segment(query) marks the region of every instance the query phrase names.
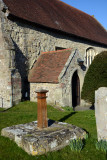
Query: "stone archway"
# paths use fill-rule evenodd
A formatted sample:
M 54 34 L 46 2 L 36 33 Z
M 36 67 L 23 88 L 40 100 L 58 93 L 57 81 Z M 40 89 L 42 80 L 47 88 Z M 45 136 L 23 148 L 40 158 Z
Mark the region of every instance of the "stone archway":
M 73 75 L 72 78 L 72 104 L 73 108 L 79 105 L 80 105 L 80 80 L 78 75 L 77 70 L 76 70 Z

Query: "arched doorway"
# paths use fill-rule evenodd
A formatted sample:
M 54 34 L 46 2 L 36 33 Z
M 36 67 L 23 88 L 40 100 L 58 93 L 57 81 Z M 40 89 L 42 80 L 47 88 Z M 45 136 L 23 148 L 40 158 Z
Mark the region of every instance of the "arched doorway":
M 75 71 L 72 77 L 72 106 L 75 107 L 79 105 L 80 105 L 80 81 L 78 76 L 77 71 Z

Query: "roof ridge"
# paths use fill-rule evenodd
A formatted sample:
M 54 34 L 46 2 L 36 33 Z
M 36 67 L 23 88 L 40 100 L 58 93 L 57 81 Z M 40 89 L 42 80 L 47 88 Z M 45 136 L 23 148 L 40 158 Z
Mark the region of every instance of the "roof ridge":
M 100 26 L 107 32 L 106 28 L 95 18 L 97 17 L 93 17 L 95 21 L 96 19 L 97 23 L 99 23 Z
M 73 48 L 69 48 L 65 49 L 53 51 L 43 52 L 41 52 L 41 56 L 43 54 L 53 53 L 64 52 L 64 51 L 71 50 Z
M 80 12 L 81 12 L 88 15 L 88 16 L 92 17 L 93 16 L 79 9 L 74 7 L 74 6 L 69 5 L 71 4 L 67 4 L 67 3 L 60 0 L 57 0 L 65 4 L 71 8 L 72 8 L 79 11 Z

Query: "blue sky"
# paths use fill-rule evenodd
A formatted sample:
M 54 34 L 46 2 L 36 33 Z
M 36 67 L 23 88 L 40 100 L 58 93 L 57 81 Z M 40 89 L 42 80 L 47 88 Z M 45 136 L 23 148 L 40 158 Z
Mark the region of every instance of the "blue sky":
M 85 12 L 86 13 L 88 13 L 90 15 L 94 15 L 95 18 L 103 25 L 106 30 L 107 30 L 107 0 L 60 0 L 72 6 Z

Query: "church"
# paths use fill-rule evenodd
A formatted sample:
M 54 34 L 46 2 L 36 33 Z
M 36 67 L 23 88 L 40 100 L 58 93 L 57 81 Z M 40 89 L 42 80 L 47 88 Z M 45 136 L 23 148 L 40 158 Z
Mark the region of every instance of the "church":
M 81 99 L 81 92 L 84 80 L 85 75 L 92 61 L 96 55 L 105 50 L 107 50 L 107 32 L 104 28 L 94 17 L 83 12 L 59 0 L 0 0 L 0 69 L 0 107 L 5 108 L 9 108 L 18 103 L 25 100 L 36 101 L 36 95 L 35 91 L 40 88 L 49 90 L 48 94 L 47 103 L 54 105 L 63 106 L 68 106 L 73 107 L 81 105 L 86 105 L 85 101 Z

